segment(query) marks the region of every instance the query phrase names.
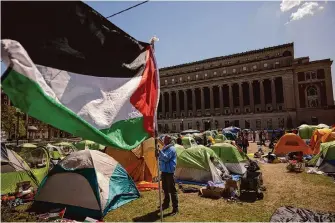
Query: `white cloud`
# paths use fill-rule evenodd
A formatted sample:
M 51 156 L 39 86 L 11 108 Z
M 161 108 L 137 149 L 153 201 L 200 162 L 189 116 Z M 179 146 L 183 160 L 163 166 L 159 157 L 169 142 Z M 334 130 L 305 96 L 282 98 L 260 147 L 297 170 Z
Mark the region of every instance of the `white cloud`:
M 281 5 L 280 3 L 280 8 L 282 12 L 285 12 L 290 10 L 295 7 L 300 5 L 302 1 L 303 0 L 282 0 Z
M 296 12 L 292 13 L 290 17 L 290 21 L 285 24 L 286 26 L 289 22 L 299 20 L 306 16 L 310 15 L 314 15 L 315 12 L 317 8 L 320 10 L 321 10 L 325 7 L 322 6 L 318 7 L 320 5 L 316 2 L 306 2 L 299 8 L 298 9 Z

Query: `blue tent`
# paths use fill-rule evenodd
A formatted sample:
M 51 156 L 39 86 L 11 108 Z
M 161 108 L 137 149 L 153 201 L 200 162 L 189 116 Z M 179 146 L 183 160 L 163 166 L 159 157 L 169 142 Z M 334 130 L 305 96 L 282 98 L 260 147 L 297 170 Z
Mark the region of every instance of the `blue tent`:
M 224 131 L 223 134 L 228 140 L 235 140 L 237 137 L 238 136 L 230 131 Z
M 229 131 L 235 134 L 241 131 L 241 129 L 237 127 L 231 126 L 230 127 L 224 128 L 222 131 L 222 132 Z

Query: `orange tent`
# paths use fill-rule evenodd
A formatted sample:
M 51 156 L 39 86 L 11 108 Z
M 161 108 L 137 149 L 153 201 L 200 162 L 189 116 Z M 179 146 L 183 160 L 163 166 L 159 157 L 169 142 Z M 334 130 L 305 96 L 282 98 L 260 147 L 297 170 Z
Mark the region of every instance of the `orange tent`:
M 281 137 L 279 141 L 277 143 L 274 149 L 274 154 L 276 154 L 278 156 L 283 156 L 291 152 L 300 151 L 301 151 L 305 154 L 304 155 L 313 153 L 309 146 L 297 135 L 292 133 L 288 133 Z
M 125 150 L 121 150 L 111 147 L 106 147 L 105 153 L 112 157 L 121 164 L 136 183 L 139 190 L 144 190 L 148 188 L 158 188 L 158 183 L 152 183 L 158 175 L 157 174 L 158 168 L 156 159 L 155 154 L 155 142 L 154 138 L 150 138 L 145 141 L 140 145 L 134 149 L 129 151 Z M 159 149 L 163 148 L 163 143 L 158 139 Z
M 314 147 L 312 147 L 313 151 L 314 156 L 315 155 L 319 153 L 320 151 L 320 147 L 321 143 L 329 142 L 331 141 L 335 141 L 335 128 L 332 129 L 328 131 L 324 135 L 320 137 L 320 139 L 316 142 Z
M 330 132 L 331 132 L 331 129 L 315 129 L 311 137 L 310 143 L 310 147 L 311 147 L 313 151 L 314 149 L 314 148 L 318 141 L 325 135 Z

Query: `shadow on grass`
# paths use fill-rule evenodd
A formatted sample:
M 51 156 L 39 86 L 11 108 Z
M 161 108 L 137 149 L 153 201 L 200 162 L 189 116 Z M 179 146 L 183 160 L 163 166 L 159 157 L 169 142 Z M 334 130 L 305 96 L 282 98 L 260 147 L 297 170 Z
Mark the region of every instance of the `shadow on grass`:
M 257 194 L 256 192 L 244 191 L 241 193 L 241 197 L 240 195 L 239 199 L 241 202 L 252 203 L 256 202 L 258 200 L 257 198 Z
M 133 221 L 136 222 L 153 222 L 159 220 L 160 220 L 160 211 L 158 210 L 151 212 L 139 217 L 133 218 Z M 163 217 L 164 218 L 169 216 L 173 213 L 167 213 L 169 214 L 164 214 Z

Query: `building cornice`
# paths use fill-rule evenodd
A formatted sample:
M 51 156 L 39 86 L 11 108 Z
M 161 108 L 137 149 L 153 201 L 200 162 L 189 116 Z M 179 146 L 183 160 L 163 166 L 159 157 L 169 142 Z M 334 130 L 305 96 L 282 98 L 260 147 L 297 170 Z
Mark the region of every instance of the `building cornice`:
M 165 71 L 177 68 L 181 68 L 182 67 L 195 65 L 205 63 L 217 61 L 219 60 L 230 59 L 243 56 L 260 53 L 264 52 L 269 51 L 275 50 L 288 47 L 293 47 L 294 45 L 293 41 L 292 43 L 289 43 L 275 46 L 263 48 L 264 49 L 253 50 L 240 53 L 232 54 L 230 55 L 217 57 L 206 59 L 193 62 L 176 65 L 162 68 L 160 68 L 160 72 Z

